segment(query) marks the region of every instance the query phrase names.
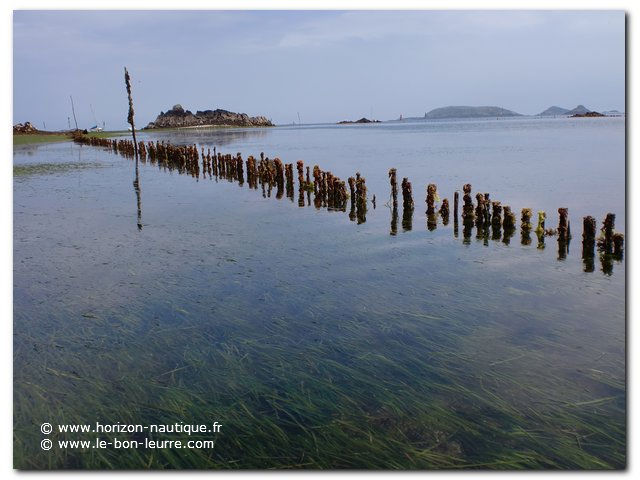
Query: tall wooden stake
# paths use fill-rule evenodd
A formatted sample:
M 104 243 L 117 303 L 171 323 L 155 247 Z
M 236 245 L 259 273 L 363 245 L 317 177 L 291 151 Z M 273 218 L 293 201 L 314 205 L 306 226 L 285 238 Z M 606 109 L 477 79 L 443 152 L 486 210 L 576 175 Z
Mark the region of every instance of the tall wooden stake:
M 138 159 L 138 149 L 135 132 L 134 119 L 134 112 L 131 91 L 130 77 L 126 67 L 124 68 L 125 74 L 125 81 L 129 104 L 128 117 L 127 121 L 131 125 L 136 163 L 137 165 Z

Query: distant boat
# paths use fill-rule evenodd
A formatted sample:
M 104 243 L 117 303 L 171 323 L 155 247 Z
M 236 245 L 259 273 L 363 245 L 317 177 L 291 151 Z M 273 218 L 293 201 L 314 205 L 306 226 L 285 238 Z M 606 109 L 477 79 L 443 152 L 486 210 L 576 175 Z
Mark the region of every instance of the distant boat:
M 96 125 L 89 129 L 90 132 L 99 132 L 103 131 L 103 128 Z

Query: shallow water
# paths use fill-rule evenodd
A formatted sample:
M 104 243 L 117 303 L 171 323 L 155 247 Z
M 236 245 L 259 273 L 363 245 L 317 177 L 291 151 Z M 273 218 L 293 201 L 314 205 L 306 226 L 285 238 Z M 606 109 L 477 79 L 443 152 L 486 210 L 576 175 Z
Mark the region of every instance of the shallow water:
M 593 215 L 600 223 L 607 211 L 616 213 L 616 230 L 624 232 L 625 119 L 527 119 L 182 131 L 144 133 L 140 137 L 209 147 L 230 154 L 279 156 L 286 164 L 301 159 L 345 179 L 359 170 L 366 178 L 369 198 L 376 194 L 377 208 L 368 207 L 365 223 L 356 224 L 345 212 L 331 212 L 257 191 L 220 178 L 196 179 L 147 164 L 140 167 L 142 229 L 138 229 L 133 162 L 103 149 L 64 143 L 14 149 L 14 205 L 14 461 L 17 468 L 616 468 L 625 466 L 625 264 L 617 260 L 603 267 L 596 255 L 594 272 L 584 272 L 580 243 L 582 215 Z M 569 207 L 573 237 L 566 258 L 559 260 L 557 239 L 549 236 L 543 249 L 521 244 L 519 231 L 509 240 L 477 239 L 475 229 L 465 242 L 462 223 L 456 237 L 453 222 L 427 230 L 424 199 L 425 184 L 437 183 L 440 197 L 449 199 L 466 182 L 517 212 L 523 207 L 548 211 L 547 226 L 557 226 L 557 207 Z M 224 425 L 212 451 L 40 450 L 40 423 L 207 423 L 217 420 Z M 387 172 L 391 166 L 412 182 L 416 207 L 409 232 L 400 217 L 393 236 Z M 78 168 L 37 166 L 76 163 Z

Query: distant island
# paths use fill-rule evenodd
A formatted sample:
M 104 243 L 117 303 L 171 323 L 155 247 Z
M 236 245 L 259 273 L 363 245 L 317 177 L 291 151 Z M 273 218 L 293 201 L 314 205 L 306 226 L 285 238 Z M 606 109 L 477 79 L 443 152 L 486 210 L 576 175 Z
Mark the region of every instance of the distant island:
M 339 122 L 336 124 L 360 124 L 377 123 L 381 123 L 380 120 L 371 120 L 364 117 L 360 119 L 355 121 L 345 120 Z
M 569 109 L 564 108 L 556 106 L 551 106 L 542 112 L 536 115 L 539 116 L 555 116 L 566 115 L 569 110 Z
M 621 113 L 616 110 L 600 113 L 589 109 L 583 105 L 579 105 L 572 109 L 568 109 L 556 106 L 553 106 L 536 115 L 539 116 L 566 116 L 575 118 L 586 117 L 599 117 L 621 115 Z
M 244 113 L 236 113 L 221 109 L 212 110 L 198 111 L 194 114 L 188 110 L 186 110 L 179 104 L 172 107 L 169 111 L 160 113 L 157 117 L 155 121 L 148 124 L 144 129 L 171 128 L 178 128 L 202 126 L 245 126 L 249 127 L 264 126 L 274 126 L 270 120 L 263 116 L 251 117 Z
M 521 114 L 496 106 L 449 106 L 445 107 L 437 108 L 426 113 L 424 117 L 426 119 L 466 118 L 509 117 L 523 116 Z
M 592 110 L 590 110 L 583 105 L 579 105 L 573 109 L 566 112 L 565 115 L 571 116 L 576 115 L 583 115 L 590 112 Z

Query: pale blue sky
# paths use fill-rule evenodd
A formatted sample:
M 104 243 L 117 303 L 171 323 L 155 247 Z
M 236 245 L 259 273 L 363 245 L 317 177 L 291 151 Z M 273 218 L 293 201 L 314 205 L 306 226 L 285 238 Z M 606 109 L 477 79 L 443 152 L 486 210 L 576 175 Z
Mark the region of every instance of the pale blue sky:
M 137 125 L 142 127 L 177 102 L 191 110 L 220 108 L 272 118 L 277 124 L 296 121 L 298 111 L 304 123 L 327 122 L 371 116 L 383 120 L 406 116 L 420 116 L 430 109 L 448 105 L 494 105 L 533 115 L 554 104 L 570 109 L 581 103 L 594 110 L 625 109 L 625 17 L 623 12 L 361 11 L 15 11 L 13 25 L 14 123 L 28 121 L 51 130 L 66 128 L 71 111 L 68 95 L 73 94 L 80 128 L 93 126 L 92 104 L 97 120 L 112 129 L 125 127 L 127 106 L 122 69 L 126 64 L 132 76 Z

